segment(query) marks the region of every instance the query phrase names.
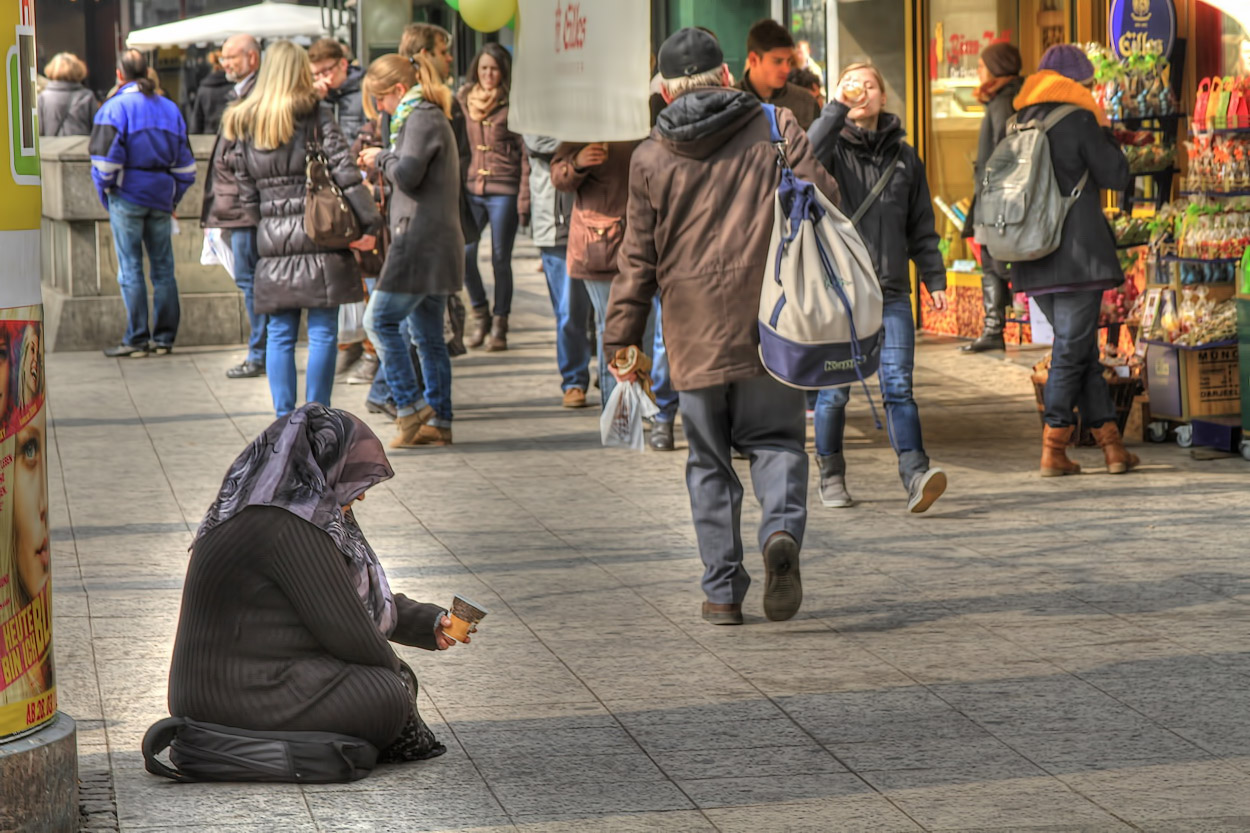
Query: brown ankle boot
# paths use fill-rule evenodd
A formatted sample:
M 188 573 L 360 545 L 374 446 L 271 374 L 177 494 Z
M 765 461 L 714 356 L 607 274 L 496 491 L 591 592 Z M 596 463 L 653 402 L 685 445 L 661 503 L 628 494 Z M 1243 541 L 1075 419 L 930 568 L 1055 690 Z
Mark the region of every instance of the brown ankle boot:
M 478 348 L 482 346 L 486 339 L 491 323 L 489 306 L 473 307 L 470 329 L 464 340 L 466 346 L 472 348 Z
M 508 350 L 507 340 L 508 324 L 508 315 L 494 316 L 486 348 L 488 352 L 499 352 Z
M 1078 464 L 1068 459 L 1066 449 L 1076 428 L 1072 426 L 1057 428 L 1048 425 L 1044 427 L 1042 455 L 1040 469 L 1041 477 L 1053 477 L 1079 473 L 1081 469 Z
M 1139 458 L 1124 447 L 1122 437 L 1116 423 L 1112 421 L 1090 430 L 1092 434 L 1104 452 L 1108 473 L 1113 474 L 1122 474 L 1136 467 L 1140 462 Z
M 415 441 L 426 422 L 435 415 L 433 408 L 428 405 L 416 413 L 396 418 L 397 434 L 389 441 L 389 448 L 396 449 L 410 447 Z

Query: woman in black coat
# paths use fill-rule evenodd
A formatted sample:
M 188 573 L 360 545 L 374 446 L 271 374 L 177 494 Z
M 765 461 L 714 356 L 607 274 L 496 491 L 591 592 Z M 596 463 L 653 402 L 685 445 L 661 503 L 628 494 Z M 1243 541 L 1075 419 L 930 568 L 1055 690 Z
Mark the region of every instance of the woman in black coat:
M 1080 467 L 1065 455 L 1075 429 L 1075 407 L 1103 449 L 1109 473 L 1122 473 L 1136 466 L 1139 459 L 1124 448 L 1116 421 L 1115 410 L 1099 359 L 1098 324 L 1102 293 L 1124 282 L 1113 233 L 1102 212 L 1100 189 L 1123 191 L 1131 181 L 1127 160 L 1107 126 L 1106 117 L 1086 87 L 1094 80 L 1094 67 L 1078 47 L 1060 44 L 1046 51 L 1036 74 L 1029 77 L 1015 101 L 1018 121 L 1040 120 L 1065 103 L 1080 108 L 1055 124 L 1046 134 L 1059 191 L 1072 194 L 1086 173 L 1089 179 L 1064 221 L 1060 246 L 1055 252 L 1039 260 L 1013 263 L 1011 274 L 1016 289 L 1033 296 L 1055 331 L 1046 391 L 1041 476 L 1056 476 L 1080 472 Z
M 225 70 L 220 66 L 220 52 L 214 51 L 207 56 L 213 69 L 199 84 L 188 125 L 188 131 L 192 134 L 214 134 L 218 131 L 223 114 L 230 101 L 230 94 L 235 84 L 227 78 Z
M 321 105 L 314 91 L 310 63 L 303 48 L 284 40 L 269 47 L 251 95 L 228 108 L 223 121 L 223 135 L 234 144 L 227 161 L 238 180 L 241 205 L 259 207 L 258 248 L 260 257 L 255 276 L 253 303 L 254 314 L 268 316 L 266 365 L 275 411 L 279 417 L 294 411 L 296 400 L 295 344 L 303 310 L 307 310 L 308 352 L 306 401 L 330 405 L 337 354 L 338 309 L 341 304 L 363 300 L 363 289 L 358 264 L 349 249 L 324 249 L 309 238 L 304 229 L 307 145 L 319 137 L 331 173 L 366 232 L 378 229 L 382 222 L 329 107 Z
M 450 624 L 441 606 L 419 603 L 391 590 L 381 563 L 361 531 L 351 507 L 369 488 L 394 476 L 379 439 L 352 414 L 312 403 L 275 422 L 235 459 L 196 534 L 187 571 L 169 679 L 169 705 L 171 715 L 253 731 L 326 731 L 364 739 L 382 751 L 383 762 L 431 758 L 445 751 L 416 711 L 416 678 L 389 643 L 443 651 L 456 643 L 443 632 Z
M 923 512 L 945 491 L 946 475 L 931 465 L 923 446 L 919 413 L 912 392 L 915 337 L 909 262 L 914 262 L 937 310 L 946 309 L 946 275 L 923 163 L 914 149 L 904 141 L 905 133 L 898 116 L 884 111 L 886 100 L 885 84 L 878 70 L 870 64 L 852 64 L 842 71 L 838 87 L 809 132 L 814 154 L 837 181 L 847 216 L 853 216 L 868 199 L 876 184 L 888 174 L 888 184 L 869 205 L 856 225 L 872 257 L 883 292 L 883 338 L 879 375 L 891 443 L 899 458 L 899 474 L 908 493 L 908 511 Z M 846 507 L 853 503 L 845 485 L 845 462 L 842 442 L 849 388 L 821 390 L 816 403 L 815 432 L 822 502 L 829 507 Z
M 978 75 L 981 83 L 976 96 L 985 107 L 986 113 L 981 125 L 975 169 L 974 187 L 979 190 L 986 163 L 1005 135 L 1007 122 L 1015 112 L 1014 100 L 1024 82 L 1021 76 L 1022 60 L 1018 48 L 1007 42 L 997 42 L 983 50 L 978 63 Z M 981 250 L 982 266 L 982 283 L 985 318 L 981 336 L 962 348 L 963 352 L 974 353 L 1005 349 L 1004 330 L 1007 308 L 1010 304 L 1010 286 L 1005 264 L 994 261 L 985 247 Z M 972 237 L 976 199 L 974 190 L 973 206 L 968 215 L 964 231 L 964 237 Z
M 430 59 L 423 53 L 411 58 L 388 54 L 371 63 L 363 86 L 369 101 L 389 115 L 390 149 L 368 148 L 360 153 L 359 164 L 367 170 L 381 170 L 391 187 L 387 220 L 391 238 L 385 263 L 365 314 L 365 327 L 382 360 L 386 380 L 397 409 L 397 434 L 390 444 L 393 449 L 452 443 L 451 365 L 442 327 L 448 298 L 464 286 L 464 241 L 459 214 L 461 182 L 459 152 L 451 121 L 451 95 Z M 424 390 L 418 390 L 416 372 L 400 331 L 400 323 L 409 320 L 424 380 Z
M 93 93 L 82 84 L 87 75 L 87 66 L 72 53 L 59 53 L 48 62 L 44 71 L 49 82 L 37 98 L 40 136 L 69 136 L 90 134 L 97 105 Z

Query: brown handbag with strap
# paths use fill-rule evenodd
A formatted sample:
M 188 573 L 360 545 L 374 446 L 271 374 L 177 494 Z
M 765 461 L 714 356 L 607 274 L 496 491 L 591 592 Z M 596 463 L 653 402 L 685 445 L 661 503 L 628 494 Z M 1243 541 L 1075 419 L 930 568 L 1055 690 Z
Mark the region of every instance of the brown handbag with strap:
M 321 129 L 317 114 L 313 112 L 311 129 L 306 144 L 306 192 L 304 222 L 305 233 L 317 245 L 326 249 L 344 249 L 361 237 L 362 232 L 355 212 L 330 173 L 330 165 L 323 149 Z

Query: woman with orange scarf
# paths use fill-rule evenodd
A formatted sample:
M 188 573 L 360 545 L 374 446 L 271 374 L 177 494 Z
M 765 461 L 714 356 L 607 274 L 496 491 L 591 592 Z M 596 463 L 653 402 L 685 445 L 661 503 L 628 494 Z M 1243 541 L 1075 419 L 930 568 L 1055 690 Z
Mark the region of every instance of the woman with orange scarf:
M 1101 210 L 1100 189 L 1123 191 L 1131 181 L 1127 160 L 1109 129 L 1107 118 L 1088 90 L 1095 77 L 1093 65 L 1077 46 L 1060 45 L 1049 48 L 1040 62 L 1039 72 L 1029 77 L 1014 101 L 1019 124 L 1043 119 L 1056 108 L 1067 103 L 1080 108 L 1055 124 L 1047 133 L 1056 182 L 1063 193 L 1080 193 L 1065 219 L 1059 249 L 1042 259 L 1014 263 L 1010 272 L 1015 288 L 1032 296 L 1055 330 L 1051 366 L 1045 390 L 1044 429 L 1041 476 L 1056 476 L 1079 473 L 1081 467 L 1065 455 L 1075 429 L 1075 408 L 1102 448 L 1109 474 L 1124 473 L 1138 464 L 1138 458 L 1124 448 L 1113 403 L 1099 362 L 1098 323 L 1102 292 L 1123 284 L 1124 276 L 1118 259 L 1114 235 Z M 1088 185 L 1078 192 L 1079 182 L 1088 173 Z
M 985 107 L 986 113 L 981 126 L 975 170 L 975 183 L 981 182 L 988 159 L 1005 135 L 1007 121 L 1015 112 L 1013 101 L 1023 85 L 1021 76 L 1022 60 L 1019 50 L 1009 42 L 995 42 L 983 50 L 978 62 L 978 75 L 981 85 L 977 91 L 977 98 Z M 972 353 L 1006 349 L 1003 333 L 1010 296 L 1006 265 L 993 260 L 987 249 L 982 247 L 982 285 L 985 316 L 982 334 L 974 341 L 961 348 L 963 352 Z M 976 205 L 976 195 L 968 215 L 963 236 L 972 237 Z

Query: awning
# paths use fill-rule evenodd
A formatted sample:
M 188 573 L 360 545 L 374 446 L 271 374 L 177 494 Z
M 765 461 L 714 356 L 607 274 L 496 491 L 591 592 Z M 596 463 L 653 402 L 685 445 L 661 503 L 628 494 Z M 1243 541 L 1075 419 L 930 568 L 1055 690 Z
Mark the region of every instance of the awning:
M 128 47 L 143 50 L 174 46 L 185 47 L 196 44 L 219 44 L 235 34 L 251 34 L 259 40 L 297 37 L 318 38 L 330 35 L 322 23 L 322 8 L 266 1 L 257 5 L 191 18 L 133 31 L 127 36 L 126 43 Z M 344 36 L 345 32 L 341 28 L 337 35 Z

